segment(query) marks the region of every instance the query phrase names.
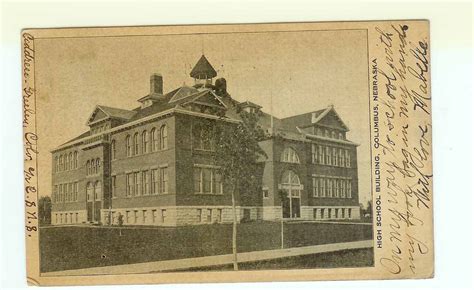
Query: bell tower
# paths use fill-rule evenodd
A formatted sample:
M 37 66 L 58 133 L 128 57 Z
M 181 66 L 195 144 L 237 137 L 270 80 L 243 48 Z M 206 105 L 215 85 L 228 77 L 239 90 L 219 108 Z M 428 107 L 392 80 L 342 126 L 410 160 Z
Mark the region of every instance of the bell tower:
M 217 72 L 215 70 L 204 55 L 202 55 L 190 73 L 190 76 L 195 79 L 195 84 L 198 85 L 203 85 L 212 84 L 212 79 L 217 76 Z

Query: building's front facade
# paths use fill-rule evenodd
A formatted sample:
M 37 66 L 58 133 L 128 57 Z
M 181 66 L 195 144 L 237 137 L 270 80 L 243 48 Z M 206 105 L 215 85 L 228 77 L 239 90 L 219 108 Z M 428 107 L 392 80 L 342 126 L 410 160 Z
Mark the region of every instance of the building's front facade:
M 143 225 L 174 226 L 192 224 L 233 222 L 231 194 L 212 162 L 212 155 L 215 150 L 211 132 L 213 122 L 239 123 L 239 110 L 260 111 L 260 106 L 249 102 L 239 103 L 227 95 L 225 79 L 212 80 L 217 74 L 203 55 L 191 73 L 196 85 L 184 86 L 163 94 L 163 76 L 155 74 L 150 77 L 150 93 L 139 100 L 142 105 L 134 110 L 126 110 L 97 105 L 88 120 L 89 131 L 52 150 L 53 171 L 52 176 L 52 224 L 98 223 L 117 224 L 120 215 L 124 225 Z M 237 220 L 278 220 L 282 218 L 312 220 L 359 219 L 357 164 L 357 145 L 347 140 L 345 135 L 348 130 L 333 107 L 322 110 L 283 119 L 278 119 L 262 112 L 261 125 L 267 132 L 267 138 L 259 144 L 267 154 L 267 158 L 260 160 L 263 170 L 261 190 L 236 196 Z M 284 192 L 288 196 L 281 201 L 279 192 Z

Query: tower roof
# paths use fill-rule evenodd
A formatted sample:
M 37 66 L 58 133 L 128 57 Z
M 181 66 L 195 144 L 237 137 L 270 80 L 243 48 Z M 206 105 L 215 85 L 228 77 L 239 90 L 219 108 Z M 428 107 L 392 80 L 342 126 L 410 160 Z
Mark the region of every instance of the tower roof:
M 203 54 L 192 70 L 190 74 L 191 77 L 198 79 L 208 79 L 213 78 L 217 76 L 217 72 L 215 70 L 204 55 Z

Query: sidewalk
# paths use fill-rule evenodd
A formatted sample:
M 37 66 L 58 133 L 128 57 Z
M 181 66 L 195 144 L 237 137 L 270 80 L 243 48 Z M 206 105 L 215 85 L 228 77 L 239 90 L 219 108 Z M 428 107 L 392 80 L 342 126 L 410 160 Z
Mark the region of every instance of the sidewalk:
M 232 263 L 232 254 L 221 255 L 182 259 L 151 262 L 90 268 L 60 271 L 43 273 L 40 275 L 46 277 L 61 276 L 99 275 L 134 274 L 140 274 L 154 272 L 169 271 L 230 264 Z M 261 251 L 241 253 L 238 253 L 238 262 L 250 262 L 296 256 L 338 251 L 343 250 L 352 249 L 369 248 L 373 247 L 373 240 L 365 240 L 361 241 L 339 243 L 302 247 Z

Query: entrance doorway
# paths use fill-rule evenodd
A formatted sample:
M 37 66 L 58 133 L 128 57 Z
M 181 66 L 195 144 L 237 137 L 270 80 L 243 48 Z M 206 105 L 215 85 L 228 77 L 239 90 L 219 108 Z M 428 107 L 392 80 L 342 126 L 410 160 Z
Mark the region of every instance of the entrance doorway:
M 279 188 L 280 189 L 286 192 L 286 197 L 283 201 L 282 208 L 283 218 L 301 218 L 301 191 L 303 187 L 298 176 L 295 172 L 291 170 L 286 170 L 283 174 Z

